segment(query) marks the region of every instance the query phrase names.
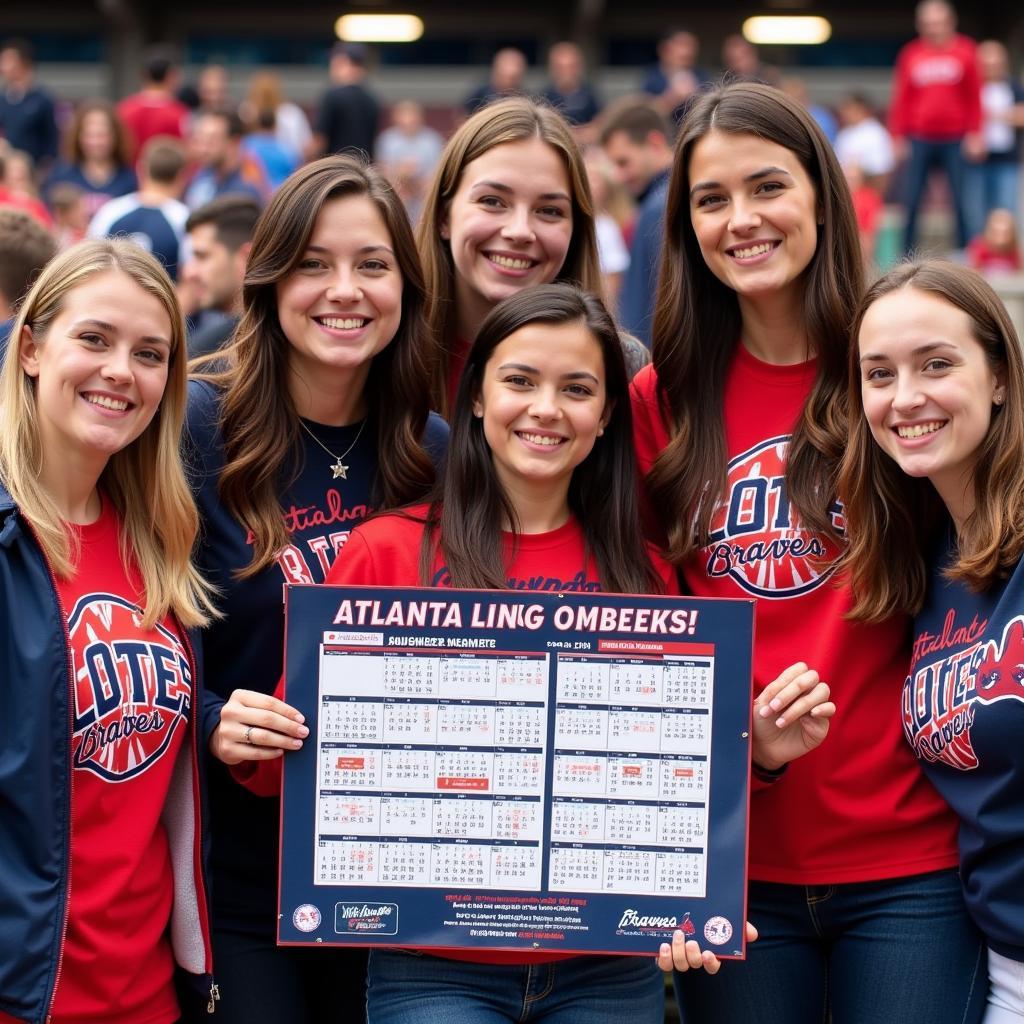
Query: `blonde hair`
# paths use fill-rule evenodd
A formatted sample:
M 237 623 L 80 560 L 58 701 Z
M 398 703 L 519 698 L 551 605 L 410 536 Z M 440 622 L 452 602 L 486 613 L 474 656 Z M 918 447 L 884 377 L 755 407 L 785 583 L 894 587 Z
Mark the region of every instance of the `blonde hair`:
M 171 347 L 165 392 L 152 420 L 136 440 L 109 458 L 98 485 L 120 515 L 122 559 L 134 561 L 142 578 L 143 624 L 147 628 L 172 612 L 183 626 L 202 625 L 212 616 L 211 590 L 193 566 L 190 558 L 198 529 L 198 514 L 184 475 L 179 448 L 186 401 L 186 337 L 184 321 L 171 282 L 158 262 L 141 248 L 127 241 L 95 240 L 73 246 L 47 264 L 26 297 L 14 324 L 0 376 L 0 477 L 37 536 L 44 553 L 58 576 L 67 579 L 74 575 L 78 556 L 73 537 L 38 478 L 44 458 L 36 406 L 36 381 L 25 372 L 20 361 L 20 343 L 25 327 L 30 327 L 36 342 L 44 344 L 50 326 L 63 309 L 67 295 L 96 275 L 113 270 L 125 274 L 163 305 L 171 325 Z

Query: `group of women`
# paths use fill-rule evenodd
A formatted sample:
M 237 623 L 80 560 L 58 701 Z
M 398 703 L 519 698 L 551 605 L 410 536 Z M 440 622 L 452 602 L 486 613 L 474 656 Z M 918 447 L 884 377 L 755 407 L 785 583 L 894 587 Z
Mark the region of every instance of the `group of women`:
M 208 1006 L 229 1022 L 362 1019 L 393 1024 L 417 1021 L 661 1021 L 664 969 L 672 968 L 686 1021 L 1005 1022 L 1024 1020 L 1024 771 L 1022 755 L 1024 616 L 1016 570 L 1024 547 L 1024 370 L 1014 330 L 990 288 L 971 272 L 934 261 L 895 269 L 862 297 L 860 250 L 850 197 L 829 145 L 804 109 L 770 87 L 737 83 L 700 97 L 681 126 L 670 186 L 651 366 L 643 368 L 601 303 L 590 196 L 580 153 L 560 116 L 520 98 L 502 101 L 467 120 L 448 142 L 415 240 L 396 194 L 374 170 L 335 156 L 298 170 L 274 196 L 256 229 L 234 344 L 186 374 L 182 321 L 162 269 L 125 242 L 84 242 L 46 268 L 21 306 L 0 378 L 0 577 L 5 595 L 0 752 L 0 1020 L 148 1024 L 201 1019 Z M 301 715 L 279 698 L 286 582 L 507 587 L 542 566 L 545 577 L 583 578 L 603 590 L 756 598 L 749 916 L 761 933 L 744 962 L 724 965 L 680 934 L 645 958 L 372 950 L 275 948 L 277 813 L 275 768 L 308 734 Z M 211 861 L 206 876 L 200 811 L 207 749 Z

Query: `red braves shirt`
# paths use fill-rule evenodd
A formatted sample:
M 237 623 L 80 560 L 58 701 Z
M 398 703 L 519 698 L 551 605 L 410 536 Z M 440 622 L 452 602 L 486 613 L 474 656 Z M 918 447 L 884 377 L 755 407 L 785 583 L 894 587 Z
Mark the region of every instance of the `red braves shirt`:
M 966 36 L 955 35 L 947 45 L 938 48 L 917 38 L 904 46 L 897 57 L 889 116 L 890 133 L 897 138 L 908 136 L 929 141 L 952 141 L 962 138 L 966 133 L 979 131 L 981 124 L 981 86 L 977 63 L 975 43 Z
M 874 627 L 845 620 L 852 603 L 848 588 L 834 578 L 833 565 L 840 552 L 831 539 L 807 531 L 789 502 L 785 487 L 786 456 L 791 432 L 816 377 L 815 361 L 792 366 L 769 366 L 738 346 L 725 384 L 724 411 L 728 461 L 727 484 L 713 517 L 711 541 L 682 566 L 683 589 L 697 596 L 756 598 L 754 666 L 755 694 L 794 661 L 805 660 L 830 686 L 839 712 L 827 739 L 819 748 L 792 763 L 783 779 L 771 786 L 752 789 L 749 875 L 756 880 L 805 885 L 835 884 L 905 876 L 956 865 L 956 822 L 915 763 L 901 735 L 900 696 L 909 658 L 908 620 L 898 617 Z M 655 371 L 649 366 L 636 375 L 632 387 L 635 440 L 641 472 L 646 473 L 670 437 L 658 404 Z M 842 506 L 835 502 L 828 509 L 838 529 L 843 527 Z
M 118 541 L 118 518 L 108 501 L 97 523 L 79 528 L 81 556 L 75 578 L 58 582 L 58 592 L 67 619 L 74 684 L 72 711 L 70 880 L 65 943 L 49 1020 L 57 1024 L 167 1024 L 179 1017 L 172 979 L 174 963 L 167 932 L 174 893 L 167 836 L 161 818 L 177 754 L 187 737 L 193 683 L 186 650 L 174 626 L 166 621 L 147 631 L 140 627 L 137 606 L 140 582 L 136 568 L 123 566 Z

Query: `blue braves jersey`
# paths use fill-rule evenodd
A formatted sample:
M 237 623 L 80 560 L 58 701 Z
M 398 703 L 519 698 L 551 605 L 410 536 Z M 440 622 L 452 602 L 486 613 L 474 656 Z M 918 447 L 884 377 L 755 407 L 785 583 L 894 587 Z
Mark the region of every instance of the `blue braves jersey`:
M 1024 960 L 1024 567 L 1019 563 L 1010 579 L 979 595 L 943 577 L 942 570 L 954 556 L 952 546 L 936 561 L 925 605 L 916 621 L 912 666 L 903 688 L 902 711 L 905 735 L 929 778 L 959 816 L 961 874 L 969 910 L 994 950 L 1018 961 Z
M 196 562 L 219 591 L 219 606 L 224 615 L 204 630 L 202 653 L 212 704 L 238 688 L 272 693 L 283 670 L 285 583 L 321 583 L 352 530 L 374 509 L 373 493 L 378 464 L 376 440 L 371 429 L 361 434 L 361 424 L 337 427 L 311 423 L 306 424 L 332 453 L 343 453 L 347 471 L 343 479 L 331 473 L 332 457 L 304 431 L 299 434 L 298 473 L 282 490 L 280 497 L 283 520 L 292 542 L 279 553 L 275 563 L 242 580 L 237 574 L 251 562 L 253 549 L 247 531 L 221 503 L 217 486 L 226 461 L 219 423 L 221 399 L 209 383 L 192 381 L 189 387 L 187 460 L 202 524 Z M 273 938 L 276 928 L 278 802 L 254 797 L 232 780 L 224 765 L 213 763 L 210 772 L 214 917 L 215 927 L 228 927 Z M 428 452 L 438 461 L 447 445 L 447 425 L 431 414 L 422 440 Z

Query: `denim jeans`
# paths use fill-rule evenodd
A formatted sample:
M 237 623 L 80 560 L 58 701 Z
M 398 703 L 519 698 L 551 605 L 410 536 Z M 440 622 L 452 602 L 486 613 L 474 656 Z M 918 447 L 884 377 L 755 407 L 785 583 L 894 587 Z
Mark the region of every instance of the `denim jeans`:
M 367 1019 L 370 1024 L 422 1024 L 426 1022 L 469 1024 L 508 1024 L 512 1022 L 544 1022 L 552 1024 L 664 1024 L 664 980 L 652 957 L 579 956 L 550 963 L 525 966 L 470 963 L 401 950 L 373 949 L 370 954 L 367 994 Z
M 980 163 L 967 165 L 965 183 L 965 212 L 969 234 L 973 238 L 983 230 L 988 213 L 995 209 L 1008 209 L 1016 215 L 1019 203 L 1019 170 L 1016 160 L 987 160 Z
M 987 987 L 984 942 L 965 910 L 958 873 L 948 870 L 886 881 L 810 887 L 751 882 L 747 917 L 759 928 L 760 939 L 748 947 L 746 962 L 726 962 L 715 977 L 698 970 L 676 975 L 676 989 L 686 1024 L 822 1024 L 831 1017 L 832 1024 L 978 1024 L 983 1014 Z
M 904 252 L 910 252 L 914 245 L 917 217 L 927 184 L 929 172 L 934 168 L 942 168 L 948 180 L 951 202 L 955 218 L 957 248 L 964 249 L 969 241 L 964 213 L 964 199 L 963 195 L 965 163 L 960 141 L 939 142 L 910 138 L 910 154 L 905 171 L 905 193 L 906 219 L 904 235 Z

